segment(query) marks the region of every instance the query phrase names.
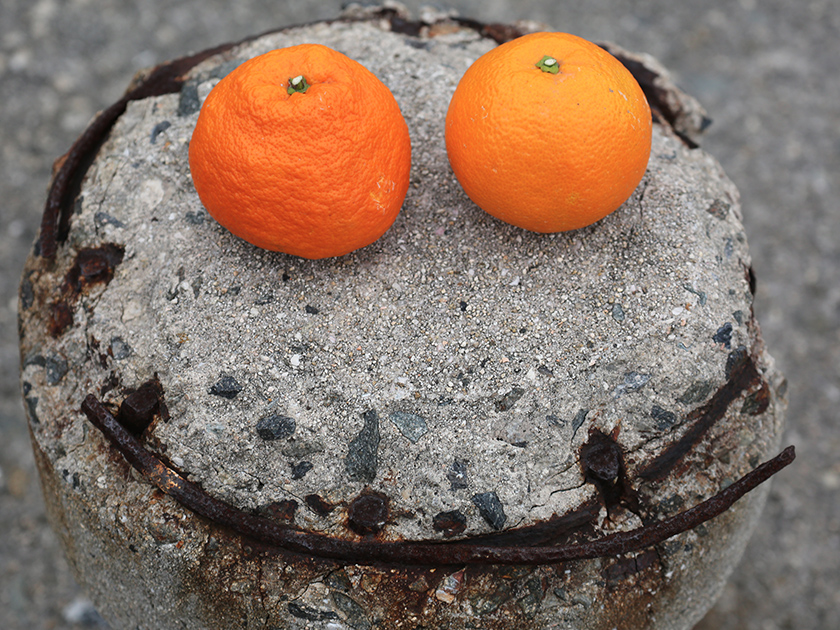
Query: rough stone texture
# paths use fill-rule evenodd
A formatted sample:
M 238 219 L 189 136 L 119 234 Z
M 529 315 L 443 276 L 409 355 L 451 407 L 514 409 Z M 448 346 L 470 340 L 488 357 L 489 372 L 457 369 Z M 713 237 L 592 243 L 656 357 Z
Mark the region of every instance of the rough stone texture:
M 759 491 L 717 521 L 633 558 L 594 560 L 558 567 L 468 569 L 464 571 L 346 567 L 268 553 L 194 516 L 134 476 L 77 409 L 89 391 L 116 404 L 151 378 L 159 380 L 167 407 L 145 433 L 146 441 L 211 494 L 251 512 L 290 499 L 300 504 L 293 517 L 297 526 L 346 538 L 358 536 L 346 526 L 348 505 L 365 490 L 389 496 L 393 516 L 379 533 L 383 540 L 442 538 L 449 529 L 434 525 L 440 513 L 464 516 L 453 536 L 465 537 L 534 524 L 575 509 L 598 493 L 578 466 L 579 451 L 595 428 L 618 437 L 631 477 L 691 427 L 694 413 L 727 383 L 736 358 L 750 356 L 761 374 L 689 453 L 685 465 L 661 482 L 635 481 L 649 516 L 661 518 L 710 495 L 774 452 L 780 432 L 783 382 L 763 348 L 753 315 L 747 250 L 737 192 L 710 156 L 687 145 L 668 125 L 656 124 L 651 162 L 643 183 L 623 208 L 595 226 L 567 235 L 540 236 L 500 224 L 469 204 L 448 168 L 442 138 L 444 107 L 464 68 L 495 42 L 447 23 L 408 37 L 376 22 L 320 24 L 267 37 L 195 67 L 182 93 L 131 103 L 89 173 L 69 237 L 54 268 L 33 255 L 23 277 L 33 296 L 22 310 L 23 387 L 50 516 L 76 569 L 104 614 L 118 626 L 165 627 L 175 618 L 188 618 L 187 627 L 266 627 L 397 626 L 398 622 L 466 628 L 479 615 L 486 627 L 611 627 L 618 618 L 657 628 L 690 627 L 709 608 L 743 547 L 764 495 Z M 391 88 L 407 117 L 414 147 L 412 185 L 400 219 L 378 243 L 342 259 L 314 262 L 259 251 L 229 235 L 204 213 L 189 180 L 185 149 L 202 99 L 218 78 L 248 56 L 301 41 L 324 42 L 363 62 Z M 74 267 L 90 281 L 68 300 L 73 325 L 55 331 L 55 291 Z M 639 526 L 636 514 L 602 511 L 589 534 Z M 85 256 L 93 248 L 105 248 L 114 278 L 103 278 Z M 259 423 L 272 416 L 294 419 L 276 423 L 278 439 L 266 439 Z M 675 123 L 683 136 L 695 132 L 685 121 L 701 119 L 686 114 Z M 313 494 L 338 509 L 310 509 Z M 685 112 L 698 112 L 684 95 Z

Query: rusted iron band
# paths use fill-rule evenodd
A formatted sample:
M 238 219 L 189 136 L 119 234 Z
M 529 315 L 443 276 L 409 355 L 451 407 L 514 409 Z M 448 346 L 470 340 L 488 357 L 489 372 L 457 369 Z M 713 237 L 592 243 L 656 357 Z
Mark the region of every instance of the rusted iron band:
M 633 530 L 614 533 L 592 541 L 558 546 L 489 546 L 463 541 L 418 541 L 380 542 L 365 540 L 344 540 L 288 527 L 267 518 L 247 513 L 209 495 L 197 485 L 170 468 L 118 422 L 93 394 L 88 394 L 82 405 L 82 411 L 131 465 L 154 485 L 193 512 L 263 544 L 298 553 L 339 561 L 366 564 L 427 565 L 506 564 L 547 564 L 612 556 L 642 550 L 695 527 L 725 512 L 739 499 L 791 463 L 795 458 L 794 446 L 789 446 L 774 458 L 762 464 L 714 496 L 691 508 L 666 519 Z

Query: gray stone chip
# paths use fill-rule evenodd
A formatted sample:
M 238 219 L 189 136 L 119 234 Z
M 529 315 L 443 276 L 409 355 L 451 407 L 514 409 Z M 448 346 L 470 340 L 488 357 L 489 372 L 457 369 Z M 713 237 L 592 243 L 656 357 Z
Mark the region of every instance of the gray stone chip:
M 376 411 L 371 409 L 363 414 L 364 424 L 363 428 L 350 443 L 345 461 L 347 473 L 351 479 L 371 483 L 376 475 L 378 464 L 377 450 L 380 442 L 379 417 Z
M 481 515 L 493 529 L 500 530 L 504 527 L 507 517 L 505 513 L 504 508 L 496 492 L 492 491 L 473 495 L 472 500 Z
M 267 441 L 281 440 L 290 437 L 295 431 L 296 427 L 296 423 L 293 417 L 274 414 L 261 419 L 256 426 L 256 430 L 260 438 Z
M 233 399 L 242 391 L 243 387 L 238 383 L 234 377 L 227 375 L 220 378 L 217 382 L 213 384 L 209 390 L 209 393 L 213 395 L 229 399 Z

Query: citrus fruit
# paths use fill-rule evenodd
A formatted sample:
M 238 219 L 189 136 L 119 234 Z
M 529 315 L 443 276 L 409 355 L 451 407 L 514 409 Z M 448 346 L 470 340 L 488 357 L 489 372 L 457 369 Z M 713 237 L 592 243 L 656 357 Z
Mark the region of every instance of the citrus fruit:
M 258 247 L 312 259 L 340 256 L 375 242 L 395 221 L 407 192 L 411 157 L 409 132 L 397 102 L 387 87 L 363 65 L 323 45 L 305 44 L 272 51 L 246 61 L 221 80 L 210 92 L 201 109 L 189 147 L 189 165 L 196 190 L 208 213 L 232 233 Z
M 648 103 L 638 83 L 621 62 L 600 47 L 575 35 L 542 32 L 526 35 L 494 48 L 470 66 L 458 84 L 447 111 L 445 135 L 447 153 L 454 173 L 468 196 L 482 209 L 501 220 L 528 230 L 546 233 L 570 230 L 590 225 L 617 209 L 634 191 L 646 171 L 651 145 L 652 118 Z

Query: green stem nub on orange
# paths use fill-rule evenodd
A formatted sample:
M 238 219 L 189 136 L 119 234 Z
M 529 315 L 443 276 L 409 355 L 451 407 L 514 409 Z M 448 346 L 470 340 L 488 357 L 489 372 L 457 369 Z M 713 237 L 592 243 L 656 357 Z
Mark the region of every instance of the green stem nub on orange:
M 560 65 L 557 59 L 553 57 L 545 55 L 540 61 L 535 64 L 537 68 L 538 68 L 544 72 L 552 74 L 558 74 L 559 72 Z
M 305 93 L 310 86 L 303 75 L 299 75 L 296 77 L 289 79 L 289 86 L 287 92 L 290 96 L 294 93 Z

